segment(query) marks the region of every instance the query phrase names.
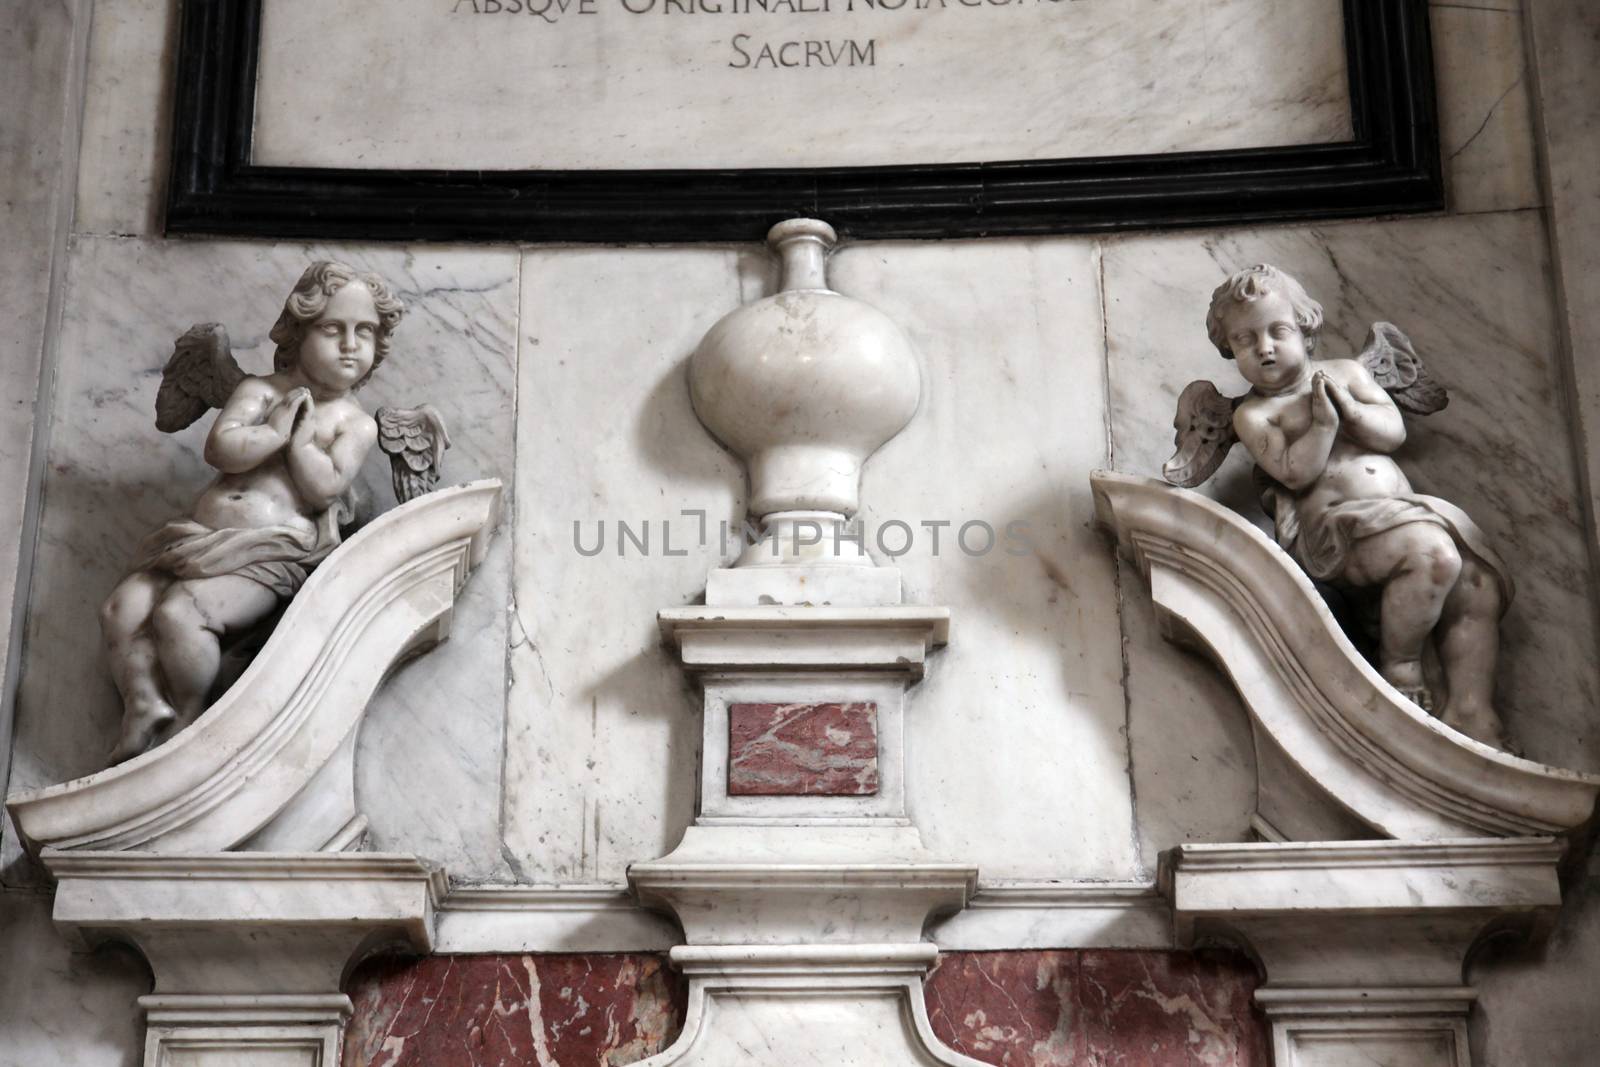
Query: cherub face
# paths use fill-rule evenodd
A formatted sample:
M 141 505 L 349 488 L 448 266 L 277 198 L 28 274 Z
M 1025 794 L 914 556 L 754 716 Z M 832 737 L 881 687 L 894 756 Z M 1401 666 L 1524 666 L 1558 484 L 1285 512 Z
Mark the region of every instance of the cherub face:
M 306 379 L 322 389 L 339 393 L 346 392 L 365 377 L 373 365 L 379 319 L 373 296 L 365 284 L 353 282 L 345 285 L 332 295 L 321 315 L 305 327 L 298 353 L 297 365 Z
M 1269 292 L 1257 299 L 1234 304 L 1223 316 L 1226 340 L 1242 375 L 1252 386 L 1269 391 L 1281 390 L 1296 384 L 1309 365 L 1305 337 L 1296 322 L 1291 302 L 1279 292 Z

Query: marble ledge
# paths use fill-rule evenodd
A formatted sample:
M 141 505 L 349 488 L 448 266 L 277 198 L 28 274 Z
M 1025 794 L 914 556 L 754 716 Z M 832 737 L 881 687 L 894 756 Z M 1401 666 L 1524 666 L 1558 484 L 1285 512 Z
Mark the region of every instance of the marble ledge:
M 436 908 L 435 952 L 446 955 L 537 952 L 663 952 L 683 941 L 675 921 L 639 906 L 625 887 L 600 884 L 545 886 L 499 884 L 453 887 Z M 1114 949 L 1168 949 L 1175 946 L 1170 908 L 1151 882 L 1002 882 L 981 883 L 963 912 L 930 923 L 925 934 L 943 951 L 1079 948 Z

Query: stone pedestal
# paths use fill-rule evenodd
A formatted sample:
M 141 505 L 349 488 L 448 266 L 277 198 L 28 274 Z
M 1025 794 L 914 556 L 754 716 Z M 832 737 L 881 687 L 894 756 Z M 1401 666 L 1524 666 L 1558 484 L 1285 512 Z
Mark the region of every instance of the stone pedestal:
M 1276 1067 L 1471 1067 L 1466 1018 L 1477 994 L 1463 982 L 1467 956 L 1486 937 L 1497 934 L 1538 934 L 1561 902 L 1556 867 L 1564 846 L 1549 838 L 1415 842 L 1401 841 L 1182 846 L 1165 855 L 1160 884 L 1172 903 L 1180 942 L 1226 941 L 1247 949 L 1266 975 L 1255 997 L 1269 1019 Z
M 346 973 L 364 957 L 379 950 L 430 951 L 433 910 L 444 889 L 443 875 L 404 855 L 239 853 L 192 855 L 47 851 L 43 859 L 59 882 L 54 913 L 56 925 L 89 947 L 109 939 L 131 943 L 145 956 L 155 975 L 155 991 L 138 1002 L 147 1019 L 144 1067 L 336 1067 L 350 1000 L 341 990 Z
M 756 1062 L 907 1063 L 972 1063 L 940 1045 L 928 1029 L 921 980 L 938 953 L 921 935 L 929 916 L 961 909 L 975 888 L 976 868 L 934 861 L 905 811 L 905 689 L 922 675 L 924 657 L 948 633 L 947 611 L 914 607 L 740 607 L 681 608 L 660 613 L 663 632 L 704 687 L 704 732 L 699 815 L 676 850 L 660 860 L 631 867 L 629 880 L 641 902 L 676 914 L 688 942 L 671 953 L 690 981 L 690 1007 L 682 1038 L 648 1065 L 730 1063 Z

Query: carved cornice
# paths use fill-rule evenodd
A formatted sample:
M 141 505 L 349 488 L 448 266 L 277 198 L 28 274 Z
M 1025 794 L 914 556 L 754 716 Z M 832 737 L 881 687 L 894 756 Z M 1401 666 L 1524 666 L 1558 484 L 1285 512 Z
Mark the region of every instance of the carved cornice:
M 712 672 L 850 670 L 897 672 L 914 681 L 921 678 L 927 653 L 949 641 L 950 613 L 948 608 L 913 606 L 827 607 L 805 606 L 764 606 L 756 607 L 693 607 L 666 609 L 657 614 L 664 640 L 678 648 L 684 669 L 694 672 Z
M 481 560 L 498 510 L 500 483 L 491 479 L 429 494 L 378 517 L 328 557 L 300 590 L 251 667 L 196 722 L 164 744 L 126 763 L 68 783 L 10 797 L 7 804 L 30 851 L 44 848 L 203 853 L 250 847 L 280 851 L 312 851 L 350 844 L 356 817 L 351 779 L 352 740 L 371 696 L 395 663 L 445 638 L 454 602 L 470 569 Z
M 1091 477 L 1099 522 L 1115 533 L 1122 551 L 1145 573 L 1170 638 L 1193 642 L 1214 657 L 1233 681 L 1257 725 L 1333 801 L 1385 836 L 1415 840 L 1566 833 L 1584 824 L 1593 813 L 1600 777 L 1554 768 L 1506 754 L 1456 732 L 1399 695 L 1351 645 L 1304 573 L 1275 543 L 1241 517 L 1201 495 L 1153 480 L 1097 471 Z

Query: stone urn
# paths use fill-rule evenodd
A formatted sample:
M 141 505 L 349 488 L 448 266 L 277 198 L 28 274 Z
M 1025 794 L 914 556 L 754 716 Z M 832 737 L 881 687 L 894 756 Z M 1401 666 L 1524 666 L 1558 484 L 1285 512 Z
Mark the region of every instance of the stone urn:
M 838 238 L 826 222 L 802 218 L 780 222 L 766 238 L 782 263 L 779 292 L 726 314 L 705 336 L 688 364 L 694 410 L 708 430 L 743 459 L 749 476 L 749 514 L 760 522 L 764 541 L 747 549 L 737 566 L 801 564 L 873 565 L 857 542 L 832 536 L 858 511 L 860 473 L 865 460 L 906 425 L 917 410 L 921 389 L 919 363 L 912 343 L 896 323 L 878 309 L 827 287 L 826 259 Z M 812 544 L 812 527 L 826 532 Z

